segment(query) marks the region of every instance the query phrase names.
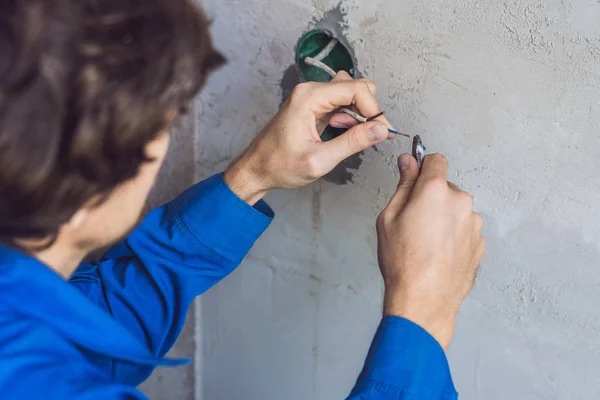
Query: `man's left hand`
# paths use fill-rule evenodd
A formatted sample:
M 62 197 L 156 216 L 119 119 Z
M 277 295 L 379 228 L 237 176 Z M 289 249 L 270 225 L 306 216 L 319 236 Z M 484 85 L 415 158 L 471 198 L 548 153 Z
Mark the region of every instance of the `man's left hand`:
M 354 80 L 346 72 L 340 72 L 330 83 L 309 82 L 299 84 L 276 116 L 259 134 L 249 147 L 227 170 L 224 175 L 226 183 L 240 198 L 253 205 L 271 190 L 279 188 L 297 188 L 308 184 L 320 178 L 331 171 L 335 166 L 348 157 L 394 136 L 387 132 L 392 126 L 383 115 L 376 121 L 359 123 L 347 114 L 335 113 L 338 108 L 344 106 L 352 106 L 362 115 L 368 117 L 381 113 L 375 97 L 376 89 L 373 83 L 365 79 Z M 328 142 L 322 142 L 320 135 L 328 124 L 337 127 L 350 128 L 346 133 Z

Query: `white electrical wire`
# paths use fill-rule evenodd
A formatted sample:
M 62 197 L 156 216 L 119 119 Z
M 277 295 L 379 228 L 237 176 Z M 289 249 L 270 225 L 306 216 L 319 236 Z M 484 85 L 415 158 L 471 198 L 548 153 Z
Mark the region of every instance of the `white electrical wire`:
M 332 78 L 335 77 L 336 73 L 334 70 L 322 62 L 311 57 L 306 57 L 303 61 L 307 64 L 321 69 L 331 76 Z
M 327 45 L 326 47 L 322 49 L 320 53 L 319 53 L 314 57 L 306 57 L 303 61 L 307 64 L 321 69 L 333 78 L 337 74 L 334 70 L 321 61 L 328 56 L 338 43 L 338 39 L 332 39 Z
M 347 108 L 340 108 L 339 111 L 347 114 L 351 116 L 361 123 L 368 122 L 368 118 L 365 117 Z
M 339 42 L 338 40 L 334 38 L 328 43 L 326 47 L 322 49 L 320 53 L 316 56 L 313 58 L 316 60 L 321 61 L 331 53 L 331 52 Z

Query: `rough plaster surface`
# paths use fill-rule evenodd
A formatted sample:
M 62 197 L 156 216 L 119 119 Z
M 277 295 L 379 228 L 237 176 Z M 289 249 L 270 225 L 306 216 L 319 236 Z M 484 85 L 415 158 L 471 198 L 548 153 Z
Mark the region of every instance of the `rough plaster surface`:
M 594 0 L 433 0 L 429 1 L 387 0 L 312 0 L 206 0 L 205 5 L 215 21 L 213 30 L 219 47 L 227 54 L 230 64 L 213 78 L 200 100 L 197 158 L 198 178 L 222 170 L 276 111 L 282 100 L 281 79 L 290 72 L 295 41 L 313 23 L 339 6 L 343 33 L 353 47 L 362 73 L 377 83 L 381 105 L 399 129 L 422 136 L 429 150 L 442 152 L 451 160 L 451 180 L 474 194 L 477 210 L 485 216 L 488 248 L 475 288 L 463 307 L 449 357 L 461 400 L 600 399 L 600 276 L 599 247 L 600 187 L 596 156 L 600 153 L 599 117 L 600 91 L 600 4 Z M 279 216 L 240 269 L 203 299 L 201 390 L 204 399 L 334 399 L 346 396 L 359 370 L 379 317 L 382 287 L 375 259 L 374 219 L 388 199 L 398 179 L 394 159 L 409 148 L 409 141 L 400 139 L 366 152 L 350 183 L 342 185 L 324 181 L 297 191 L 273 193 L 267 198 Z

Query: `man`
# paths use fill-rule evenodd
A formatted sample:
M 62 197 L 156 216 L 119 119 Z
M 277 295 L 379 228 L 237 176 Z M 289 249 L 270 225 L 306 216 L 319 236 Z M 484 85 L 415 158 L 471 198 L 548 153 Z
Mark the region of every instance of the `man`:
M 195 185 L 172 202 L 151 212 L 136 226 L 167 150 L 170 124 L 201 89 L 208 75 L 225 61 L 211 44 L 206 17 L 187 0 L 3 0 L 0 4 L 0 268 L 0 391 L 2 399 L 143 399 L 134 387 L 147 378 L 156 366 L 181 363 L 163 358 L 178 337 L 191 301 L 217 283 L 237 267 L 274 216 L 262 198 L 272 189 L 301 187 L 330 172 L 342 159 L 387 139 L 387 119 L 361 124 L 334 113 L 338 107 L 352 105 L 365 116 L 379 113 L 373 83 L 340 73 L 330 84 L 310 83 L 299 85 L 277 115 L 228 170 Z M 421 172 L 410 155 L 398 158 L 402 177 L 397 190 L 378 220 L 379 260 L 385 285 L 384 316 L 350 399 L 454 399 L 456 395 L 444 352 L 453 334 L 455 317 L 472 284 L 484 248 L 481 217 L 472 211 L 472 198 L 447 181 L 447 161 L 440 155 L 427 157 Z M 318 133 L 328 124 L 350 127 L 347 134 L 323 144 Z M 99 262 L 83 263 L 87 254 L 112 245 Z

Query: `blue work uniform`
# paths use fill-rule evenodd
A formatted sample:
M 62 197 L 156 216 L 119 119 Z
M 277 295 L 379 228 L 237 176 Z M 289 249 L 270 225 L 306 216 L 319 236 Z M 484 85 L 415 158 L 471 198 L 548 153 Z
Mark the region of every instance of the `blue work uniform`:
M 183 364 L 187 360 L 171 360 L 163 358 L 175 342 L 184 324 L 188 309 L 193 300 L 231 273 L 242 261 L 257 239 L 268 227 L 274 215 L 264 200 L 251 207 L 232 193 L 220 175 L 215 175 L 189 189 L 172 202 L 149 213 L 142 223 L 122 242 L 113 248 L 97 263 L 82 264 L 68 282 L 34 258 L 0 245 L 0 399 L 145 399 L 135 387 L 148 378 L 156 366 Z M 382 320 L 366 360 L 365 366 L 349 398 L 370 400 L 405 399 L 457 399 L 444 350 L 430 335 L 417 325 L 399 317 L 387 317 Z

